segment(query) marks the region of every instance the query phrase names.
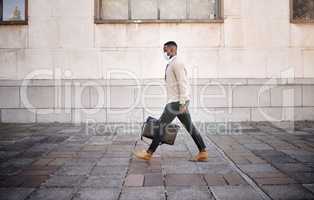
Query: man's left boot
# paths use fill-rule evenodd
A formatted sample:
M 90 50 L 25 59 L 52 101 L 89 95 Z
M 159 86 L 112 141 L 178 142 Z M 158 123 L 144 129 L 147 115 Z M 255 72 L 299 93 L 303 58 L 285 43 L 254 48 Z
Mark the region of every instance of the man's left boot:
M 139 159 L 146 160 L 150 160 L 152 157 L 152 153 L 148 152 L 145 150 L 140 150 L 142 151 L 137 151 L 132 153 Z
M 204 151 L 200 151 L 192 160 L 191 158 L 191 161 L 198 162 L 207 162 L 208 160 L 208 153 L 205 149 Z

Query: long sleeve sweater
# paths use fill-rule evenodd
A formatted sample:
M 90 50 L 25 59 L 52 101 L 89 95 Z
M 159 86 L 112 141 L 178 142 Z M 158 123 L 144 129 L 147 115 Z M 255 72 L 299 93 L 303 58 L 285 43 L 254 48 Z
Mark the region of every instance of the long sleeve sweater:
M 174 57 L 173 57 L 169 63 L 165 73 L 165 77 L 167 92 L 167 96 L 168 102 L 174 102 L 179 101 L 180 103 L 184 103 L 188 100 L 190 99 L 190 94 L 189 92 L 190 88 L 187 73 L 187 71 L 183 63 L 176 56 Z

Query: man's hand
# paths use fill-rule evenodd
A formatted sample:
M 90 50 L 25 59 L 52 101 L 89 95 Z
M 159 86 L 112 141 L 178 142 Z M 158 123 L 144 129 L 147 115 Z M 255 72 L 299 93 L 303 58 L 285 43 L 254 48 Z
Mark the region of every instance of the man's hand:
M 186 104 L 180 104 L 179 109 L 180 114 L 181 113 L 185 113 L 187 111 L 187 107 Z

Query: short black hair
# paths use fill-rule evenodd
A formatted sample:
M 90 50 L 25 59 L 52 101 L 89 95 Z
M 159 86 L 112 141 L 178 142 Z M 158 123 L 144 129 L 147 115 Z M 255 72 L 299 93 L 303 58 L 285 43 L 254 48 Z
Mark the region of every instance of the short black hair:
M 173 46 L 177 48 L 177 46 L 176 42 L 172 41 L 169 41 L 165 43 L 164 46 Z

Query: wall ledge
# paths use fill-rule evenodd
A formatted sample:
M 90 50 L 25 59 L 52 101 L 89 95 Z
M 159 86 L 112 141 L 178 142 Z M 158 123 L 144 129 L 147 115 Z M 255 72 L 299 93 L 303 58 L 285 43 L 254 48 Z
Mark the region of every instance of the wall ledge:
M 132 79 L 62 79 L 58 80 L 52 79 L 36 79 L 14 80 L 0 79 L 0 87 L 5 86 L 22 86 L 23 84 L 29 86 L 58 86 L 78 84 L 79 85 L 98 85 L 121 86 L 129 86 L 148 85 L 146 84 L 155 85 L 165 85 L 164 80 L 160 78 L 156 78 L 154 79 L 140 79 L 136 80 Z M 191 85 L 314 85 L 314 78 L 201 78 L 195 79 L 190 79 Z

